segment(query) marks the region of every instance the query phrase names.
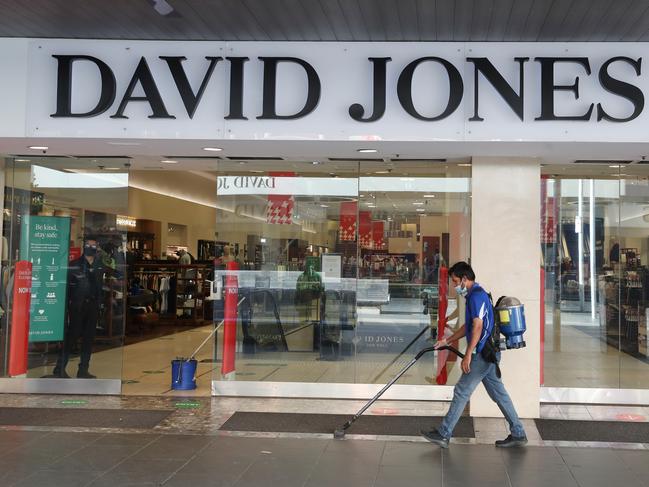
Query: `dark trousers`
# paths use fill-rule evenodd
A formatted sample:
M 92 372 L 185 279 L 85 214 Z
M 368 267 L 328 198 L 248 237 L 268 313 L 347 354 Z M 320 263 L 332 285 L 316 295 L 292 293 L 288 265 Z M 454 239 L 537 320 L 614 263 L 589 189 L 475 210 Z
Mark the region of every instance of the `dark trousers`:
M 88 369 L 94 341 L 99 313 L 99 302 L 95 300 L 86 300 L 81 303 L 69 306 L 69 321 L 64 340 L 64 346 L 55 369 L 58 372 L 65 370 L 73 347 L 81 337 L 81 344 L 79 370 L 87 371 Z

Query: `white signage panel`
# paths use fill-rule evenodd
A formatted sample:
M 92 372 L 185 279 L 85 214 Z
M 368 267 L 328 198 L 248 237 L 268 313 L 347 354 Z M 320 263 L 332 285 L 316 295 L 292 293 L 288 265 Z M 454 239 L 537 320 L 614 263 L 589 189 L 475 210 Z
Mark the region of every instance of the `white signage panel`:
M 28 136 L 62 137 L 272 140 L 407 141 L 649 141 L 649 114 L 645 105 L 649 84 L 644 57 L 649 51 L 647 43 L 368 43 L 206 42 L 63 40 L 31 40 L 29 49 L 26 130 Z

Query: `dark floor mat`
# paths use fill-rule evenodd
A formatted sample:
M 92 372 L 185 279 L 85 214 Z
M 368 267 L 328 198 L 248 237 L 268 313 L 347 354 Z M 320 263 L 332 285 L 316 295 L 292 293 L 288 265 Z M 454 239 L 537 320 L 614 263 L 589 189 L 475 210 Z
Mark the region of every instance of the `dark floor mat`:
M 649 423 L 645 422 L 588 421 L 569 420 L 535 419 L 536 425 L 542 440 L 565 441 L 580 441 L 645 443 L 649 437 Z
M 171 414 L 174 410 L 137 410 L 62 408 L 21 408 L 1 407 L 0 412 L 0 425 L 5 426 L 57 426 L 80 427 L 126 428 L 152 429 Z
M 315 414 L 241 412 L 240 412 L 236 412 L 220 429 L 230 431 L 280 432 L 301 433 L 332 433 L 336 429 L 341 427 L 353 415 Z M 381 435 L 412 436 L 418 436 L 421 429 L 429 430 L 441 423 L 442 417 L 426 416 L 383 416 L 368 415 L 360 417 L 347 431 L 350 434 Z M 476 437 L 471 417 L 462 417 L 458 423 L 454 432 L 454 437 Z

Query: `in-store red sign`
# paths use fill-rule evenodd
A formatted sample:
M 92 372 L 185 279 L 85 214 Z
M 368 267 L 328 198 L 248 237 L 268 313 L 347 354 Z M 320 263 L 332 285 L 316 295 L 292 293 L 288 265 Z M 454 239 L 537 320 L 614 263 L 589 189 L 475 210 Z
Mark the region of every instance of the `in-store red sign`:
M 27 370 L 27 359 L 29 328 L 30 319 L 29 314 L 31 299 L 32 273 L 32 266 L 31 262 L 25 260 L 16 262 L 14 274 L 13 302 L 10 335 L 9 368 L 9 375 L 13 377 L 26 374 Z

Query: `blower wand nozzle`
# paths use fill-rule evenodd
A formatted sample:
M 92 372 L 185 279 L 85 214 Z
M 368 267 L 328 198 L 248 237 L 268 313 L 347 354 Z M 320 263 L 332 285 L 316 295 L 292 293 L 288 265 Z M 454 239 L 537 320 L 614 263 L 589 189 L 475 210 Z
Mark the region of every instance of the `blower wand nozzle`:
M 348 421 L 340 428 L 335 430 L 334 433 L 334 439 L 343 439 L 345 436 L 346 429 L 347 429 L 351 426 L 352 422 L 353 421 Z

